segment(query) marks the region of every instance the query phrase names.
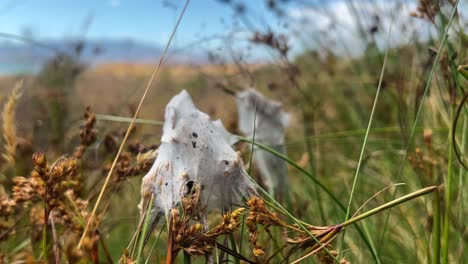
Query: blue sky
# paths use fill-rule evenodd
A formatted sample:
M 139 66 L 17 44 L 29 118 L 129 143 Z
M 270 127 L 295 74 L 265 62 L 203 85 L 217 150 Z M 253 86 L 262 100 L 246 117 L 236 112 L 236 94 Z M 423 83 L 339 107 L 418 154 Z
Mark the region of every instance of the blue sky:
M 37 39 L 54 39 L 79 37 L 84 35 L 89 38 L 131 39 L 151 43 L 162 44 L 166 42 L 177 17 L 180 12 L 185 1 L 181 0 L 91 0 L 68 1 L 62 0 L 1 0 L 0 5 L 0 32 L 17 34 L 21 35 L 28 34 Z M 233 12 L 231 8 L 214 0 L 192 0 L 178 31 L 175 44 L 184 45 L 192 42 L 199 38 L 224 33 L 226 28 L 221 21 L 230 25 L 233 21 Z M 270 24 L 269 16 L 264 16 L 264 1 L 260 0 L 248 1 L 250 11 L 262 13 L 262 19 L 266 19 Z M 87 21 L 91 21 L 86 28 Z
M 125 39 L 162 46 L 166 43 L 177 18 L 180 13 L 185 0 L 0 0 L 0 33 L 8 33 L 28 36 L 36 40 L 47 39 L 65 39 L 85 37 L 91 39 Z M 311 48 L 325 46 L 339 53 L 360 54 L 365 48 L 365 43 L 359 38 L 356 18 L 350 10 L 348 0 L 325 0 L 291 1 L 301 3 L 317 3 L 306 6 L 287 5 L 285 10 L 286 16 L 280 21 L 265 6 L 266 0 L 229 0 L 235 3 L 245 3 L 248 9 L 248 18 L 255 29 L 265 31 L 269 28 L 278 33 L 284 30 L 287 34 L 294 53 L 300 52 L 305 48 Z M 190 4 L 175 37 L 172 46 L 201 52 L 215 49 L 222 46 L 224 50 L 235 49 L 263 57 L 268 57 L 268 51 L 261 49 L 250 51 L 246 48 L 249 44 L 246 40 L 252 36 L 252 28 L 247 28 L 245 22 L 235 15 L 232 8 L 215 0 L 191 0 Z M 381 14 L 382 29 L 376 37 L 378 45 L 383 48 L 389 43 L 393 45 L 412 43 L 416 35 L 421 36 L 428 36 L 430 32 L 430 25 L 409 16 L 410 12 L 416 10 L 417 0 L 356 0 L 351 2 L 360 10 L 362 22 L 367 28 L 373 23 L 372 14 Z M 462 0 L 459 10 L 466 15 L 467 0 Z M 225 37 L 234 29 L 238 30 L 234 40 Z M 209 39 L 214 36 L 221 36 L 217 39 L 201 42 L 200 39 Z M 390 38 L 387 34 L 390 24 L 393 25 Z M 403 26 L 412 29 L 402 31 Z M 289 24 L 286 29 L 285 23 Z

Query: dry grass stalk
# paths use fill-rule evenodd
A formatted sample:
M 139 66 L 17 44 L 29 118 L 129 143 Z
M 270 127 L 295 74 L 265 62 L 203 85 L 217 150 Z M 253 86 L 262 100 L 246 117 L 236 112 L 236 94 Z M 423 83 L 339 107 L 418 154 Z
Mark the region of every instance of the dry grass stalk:
M 185 4 L 179 17 L 174 27 L 167 43 L 164 49 L 161 57 L 153 72 L 152 73 L 149 81 L 140 100 L 136 110 L 123 139 L 117 152 L 117 154 L 110 169 L 103 186 L 100 192 L 97 200 L 92 211 L 90 218 L 87 223 L 85 229 L 78 245 L 79 249 L 80 248 L 86 236 L 87 230 L 89 230 L 91 223 L 97 212 L 98 207 L 108 184 L 119 157 L 128 138 L 138 116 L 145 99 L 162 64 L 164 60 L 172 40 L 175 34 L 190 1 L 191 0 L 186 0 Z
M 15 109 L 18 100 L 22 94 L 23 81 L 16 82 L 16 84 L 8 98 L 8 99 L 3 108 L 2 115 L 3 125 L 4 153 L 1 154 L 3 158 L 7 164 L 14 165 L 15 161 L 17 143 L 16 126 L 15 113 Z

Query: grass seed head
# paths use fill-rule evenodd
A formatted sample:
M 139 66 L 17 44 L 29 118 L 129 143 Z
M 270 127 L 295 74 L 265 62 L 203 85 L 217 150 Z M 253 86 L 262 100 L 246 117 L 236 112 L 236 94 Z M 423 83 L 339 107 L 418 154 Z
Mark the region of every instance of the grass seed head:
M 15 109 L 18 101 L 22 94 L 22 89 L 23 81 L 21 81 L 16 84 L 3 108 L 2 115 L 2 119 L 3 123 L 2 128 L 3 128 L 4 150 L 2 154 L 3 159 L 11 166 L 15 164 L 17 143 L 16 124 L 16 120 Z

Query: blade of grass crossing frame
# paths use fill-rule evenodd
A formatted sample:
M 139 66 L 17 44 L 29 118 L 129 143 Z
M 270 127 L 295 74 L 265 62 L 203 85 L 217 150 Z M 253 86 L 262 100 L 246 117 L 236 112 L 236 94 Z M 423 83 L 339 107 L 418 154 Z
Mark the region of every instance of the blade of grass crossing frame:
M 98 120 L 108 121 L 115 122 L 126 123 L 130 123 L 132 122 L 132 118 L 117 116 L 112 115 L 96 114 L 97 121 Z M 158 126 L 162 126 L 164 122 L 155 120 L 140 119 L 138 118 L 134 120 L 135 125 L 136 124 L 141 124 Z
M 307 139 L 309 128 L 308 123 L 306 120 L 306 115 L 304 107 L 301 104 L 301 110 L 304 124 L 303 125 L 304 135 L 306 148 L 308 156 L 309 170 L 314 173 L 316 178 L 318 175 L 317 162 L 313 152 L 312 147 L 317 148 L 317 139 L 314 139 L 313 147 L 311 141 L 312 140 Z M 325 215 L 322 202 L 321 197 L 318 191 L 318 186 L 314 184 L 314 191 L 315 197 L 319 211 L 321 222 L 323 225 L 325 222 Z M 315 115 L 313 114 L 311 122 L 312 126 L 312 132 L 315 136 Z
M 108 184 L 117 162 L 119 157 L 128 138 L 140 111 L 147 94 L 163 62 L 167 52 L 169 48 L 173 38 L 189 4 L 190 0 L 186 0 L 185 4 L 179 17 L 166 44 L 165 48 L 162 54 L 158 63 L 155 68 L 145 89 L 134 115 L 130 123 L 116 155 L 113 162 L 111 167 L 106 177 L 106 179 L 90 216 L 78 245 L 78 248 L 80 248 L 83 241 L 89 228 L 90 223 L 92 222 L 96 214 L 99 205 Z
M 440 233 L 441 225 L 440 204 L 440 195 L 438 190 L 437 189 L 434 193 L 433 209 L 434 211 L 433 213 L 434 217 L 432 239 L 432 264 L 439 264 L 440 262 Z
M 345 222 L 349 219 L 351 207 L 358 179 L 359 179 L 359 175 L 367 143 L 372 125 L 373 119 L 377 105 L 381 89 L 388 58 L 390 36 L 391 32 L 392 23 L 391 21 L 387 39 L 387 46 L 385 52 L 384 58 L 379 80 L 370 115 L 363 142 L 360 153 L 358 162 L 353 180 L 352 187 L 347 207 L 344 222 Z M 344 230 L 341 238 L 338 253 L 340 257 L 346 233 L 346 230 Z M 376 262 L 380 264 L 380 260 L 377 254 Z
M 143 228 L 142 233 L 140 236 L 138 247 L 137 258 L 137 262 L 138 264 L 142 253 L 145 242 L 145 240 L 148 230 L 148 226 L 150 225 L 151 213 L 151 209 L 147 209 L 149 210 L 146 210 L 144 217 L 145 218 Z M 150 201 L 150 207 L 153 203 L 154 201 L 154 195 L 152 195 Z

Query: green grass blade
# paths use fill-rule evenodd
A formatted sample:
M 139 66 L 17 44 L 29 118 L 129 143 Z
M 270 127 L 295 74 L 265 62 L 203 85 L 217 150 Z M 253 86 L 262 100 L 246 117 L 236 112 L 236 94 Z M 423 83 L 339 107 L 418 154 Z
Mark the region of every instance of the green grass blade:
M 334 132 L 325 133 L 319 134 L 312 136 L 308 136 L 303 138 L 291 140 L 288 141 L 287 146 L 290 146 L 298 144 L 304 144 L 307 140 L 312 141 L 310 140 L 315 140 L 318 142 L 322 142 L 326 140 L 335 140 L 346 139 L 352 137 L 364 136 L 366 132 L 366 129 L 358 129 L 356 130 L 349 130 Z M 401 133 L 401 127 L 393 126 L 395 127 L 383 127 L 373 128 L 371 132 L 372 135 L 383 134 L 388 134 L 392 133 L 400 135 Z M 448 132 L 449 129 L 446 127 L 437 127 L 432 129 L 433 132 L 437 132 L 444 133 Z M 424 131 L 424 127 L 416 127 L 415 132 L 420 132 Z
M 440 195 L 438 190 L 434 191 L 433 214 L 434 219 L 433 224 L 432 245 L 433 256 L 432 257 L 432 264 L 439 264 L 440 262 L 440 229 L 441 225 L 440 206 Z
M 191 257 L 190 253 L 189 255 L 186 251 L 183 251 L 184 259 L 184 264 L 191 264 L 192 262 Z
M 151 256 L 158 243 L 162 233 L 165 228 L 166 222 L 162 223 L 164 224 L 160 231 L 159 232 L 157 238 L 156 238 L 146 259 L 145 264 L 148 264 Z M 159 259 L 157 252 L 156 250 L 156 259 L 160 260 Z
M 458 68 L 458 72 L 467 80 L 468 80 L 468 65 L 460 65 Z
M 124 123 L 131 123 L 132 119 L 132 118 L 118 116 L 99 114 L 96 115 L 97 120 L 108 121 Z M 161 121 L 144 119 L 136 118 L 138 119 L 135 119 L 134 123 L 138 124 L 142 124 L 158 126 L 162 126 L 164 122 Z
M 462 166 L 460 166 L 459 170 L 458 193 L 457 201 L 458 207 L 458 218 L 460 223 L 464 222 L 465 211 L 464 190 L 464 178 L 467 174 L 467 170 Z M 460 155 L 464 156 L 466 149 L 466 147 L 468 139 L 468 119 L 465 118 L 463 123 L 462 136 L 462 140 L 460 148 Z M 460 240 L 459 244 L 464 246 L 464 239 L 463 234 L 460 234 Z
M 301 106 L 302 115 L 304 124 L 303 125 L 306 147 L 308 155 L 309 167 L 310 172 L 315 174 L 315 177 L 318 177 L 318 172 L 316 158 L 312 149 L 313 147 L 311 141 L 307 137 L 309 129 L 308 123 L 306 120 L 306 115 L 305 110 L 303 106 Z M 326 219 L 320 194 L 318 191 L 318 186 L 314 184 L 314 191 L 315 197 L 319 211 L 320 218 L 322 223 L 325 223 Z M 312 131 L 315 136 L 315 115 L 313 115 L 310 123 L 312 124 Z M 317 149 L 317 139 L 315 139 L 313 144 Z M 289 208 L 293 208 L 290 205 Z
M 248 172 L 250 176 L 251 175 L 252 167 L 253 156 L 255 143 L 256 127 L 256 116 L 257 112 L 256 103 L 255 105 L 254 116 L 253 123 L 254 121 L 253 128 L 253 133 L 252 142 L 249 159 L 249 168 Z
M 449 243 L 450 219 L 449 219 L 451 211 L 451 186 L 453 170 L 453 163 L 452 165 L 453 157 L 453 148 L 454 144 L 451 143 L 453 139 L 452 135 L 455 131 L 451 127 L 449 134 L 449 149 L 447 165 L 447 173 L 445 181 L 445 196 L 444 198 L 445 204 L 443 220 L 442 241 L 442 263 L 448 263 L 449 255 Z M 453 104 L 451 114 L 451 122 L 453 122 L 455 111 L 454 105 Z
M 457 1 L 454 6 L 449 20 L 444 31 L 439 48 L 438 49 L 431 69 L 429 73 L 428 79 L 417 110 L 414 122 L 413 123 L 407 145 L 402 157 L 398 171 L 397 175 L 396 182 L 399 182 L 401 177 L 408 153 L 412 143 L 418 122 L 419 118 L 421 114 L 425 99 L 429 91 L 434 73 L 437 67 L 442 49 L 447 39 L 448 33 L 449 30 L 456 13 L 459 0 Z M 380 240 L 380 246 L 384 240 L 385 235 L 387 228 L 390 215 L 390 210 L 388 210 L 382 230 L 382 234 Z M 398 189 L 393 192 L 393 199 L 396 197 Z
M 230 243 L 233 251 L 236 253 L 240 254 L 240 250 L 238 249 L 237 244 L 235 240 L 235 238 L 233 234 L 231 234 L 229 235 L 230 241 Z M 240 259 L 238 258 L 234 258 L 234 262 L 237 264 L 240 264 Z
M 152 195 L 149 203 L 150 207 L 146 211 L 144 215 L 144 223 L 142 233 L 140 236 L 138 247 L 137 258 L 137 263 L 139 263 L 140 259 L 144 246 L 146 235 L 148 231 L 148 227 L 150 226 L 151 212 L 151 206 L 153 205 L 154 199 L 154 195 Z
M 430 186 L 411 193 L 398 198 L 391 201 L 366 212 L 353 218 L 348 220 L 341 224 L 343 226 L 347 226 L 356 222 L 362 220 L 380 212 L 386 210 L 395 206 L 413 199 L 426 194 L 433 192 L 434 192 L 439 188 L 436 186 Z
M 349 219 L 351 207 L 358 179 L 359 179 L 359 175 L 368 139 L 370 130 L 372 126 L 372 123 L 380 93 L 382 85 L 383 78 L 385 71 L 388 59 L 389 45 L 386 47 L 385 54 L 381 71 L 378 85 L 369 119 L 364 138 L 359 158 L 354 177 L 351 191 L 346 211 L 345 222 Z M 342 236 L 340 245 L 339 254 L 337 255 L 341 255 L 341 251 L 345 236 L 347 230 L 344 230 Z M 388 38 L 390 37 L 391 29 L 390 27 L 388 34 Z M 377 258 L 377 263 L 381 263 L 378 257 Z

